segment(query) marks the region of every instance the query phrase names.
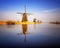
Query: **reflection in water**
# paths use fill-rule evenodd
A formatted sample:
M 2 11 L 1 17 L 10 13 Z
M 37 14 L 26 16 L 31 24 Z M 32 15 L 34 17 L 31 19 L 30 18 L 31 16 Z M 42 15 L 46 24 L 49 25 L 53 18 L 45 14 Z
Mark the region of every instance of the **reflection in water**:
M 26 43 L 26 35 L 28 32 L 27 31 L 28 27 L 27 24 L 22 24 L 22 27 L 23 33 L 25 36 L 24 42 L 25 41 Z
M 14 28 L 16 26 L 12 25 L 8 25 L 5 27 L 10 28 Z
M 54 46 L 60 44 L 60 25 L 54 25 L 54 24 L 33 24 L 33 25 L 30 25 L 30 24 L 28 25 L 28 24 L 22 24 L 22 25 L 0 25 L 0 45 L 2 45 L 5 46 L 6 45 L 7 46 L 8 45 L 9 46 L 10 45 L 10 46 L 13 45 L 13 46 L 24 46 L 25 47 L 25 46 L 30 46 L 31 47 L 31 46 L 36 46 L 37 47 L 37 46 L 41 46 L 42 45 L 42 46 L 45 46 L 45 45 L 48 46 L 48 45 L 52 45 L 52 46 L 54 45 Z M 18 37 L 16 36 L 18 32 L 18 35 L 21 35 L 21 36 L 19 36 Z M 29 33 L 29 35 L 27 36 L 27 34 Z M 33 33 L 33 34 L 30 34 L 30 33 Z M 27 39 L 29 40 L 27 41 Z M 28 37 L 26 38 L 26 37 Z M 24 39 L 24 41 L 23 40 Z M 22 32 L 22 33 L 21 32 Z M 30 32 L 30 33 L 29 32 Z M 22 34 L 23 34 L 23 35 Z M 25 41 L 25 42 L 24 41 Z M 27 41 L 27 42 L 26 41 Z M 45 44 L 46 43 L 46 44 Z
M 19 34 L 17 35 L 22 35 L 23 34 L 25 36 L 24 39 L 25 43 L 27 41 L 26 36 L 28 34 L 32 34 L 26 30 L 28 30 L 28 25 L 26 24 L 22 24 L 22 33 L 17 33 Z M 36 24 L 34 24 L 34 29 L 36 29 Z
M 28 31 L 28 25 L 26 24 L 22 24 L 22 31 L 23 33 L 22 34 L 20 33 L 17 34 L 20 35 L 24 34 L 25 37 L 24 40 L 26 43 L 26 34 L 28 34 L 27 29 Z
M 27 29 L 27 24 L 22 24 L 23 34 L 26 35 L 27 34 L 27 30 L 28 28 Z
M 34 24 L 34 29 L 36 29 L 36 24 Z

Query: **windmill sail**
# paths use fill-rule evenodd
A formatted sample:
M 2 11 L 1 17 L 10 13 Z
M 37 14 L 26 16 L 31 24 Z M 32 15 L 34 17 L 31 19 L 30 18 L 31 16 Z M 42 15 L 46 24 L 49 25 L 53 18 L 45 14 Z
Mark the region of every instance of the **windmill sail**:
M 25 5 L 25 14 L 26 12 L 26 3 Z

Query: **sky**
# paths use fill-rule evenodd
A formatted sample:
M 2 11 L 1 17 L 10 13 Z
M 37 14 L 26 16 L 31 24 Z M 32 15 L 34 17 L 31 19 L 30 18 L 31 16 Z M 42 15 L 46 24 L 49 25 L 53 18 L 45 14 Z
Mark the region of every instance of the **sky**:
M 60 21 L 60 0 L 0 0 L 0 20 L 10 20 L 21 21 L 22 19 L 22 15 L 21 14 L 17 14 L 17 12 L 25 13 L 24 12 L 24 7 L 26 3 L 26 8 L 28 13 L 32 13 L 32 14 L 27 16 L 29 21 L 33 21 L 34 17 L 35 18 L 38 20 L 40 20 L 44 22 L 55 21 Z

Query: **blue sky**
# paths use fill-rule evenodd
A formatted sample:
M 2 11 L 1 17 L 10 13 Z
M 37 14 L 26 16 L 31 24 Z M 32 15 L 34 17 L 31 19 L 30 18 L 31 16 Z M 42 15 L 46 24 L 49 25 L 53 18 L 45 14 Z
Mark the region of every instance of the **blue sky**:
M 22 7 L 23 8 L 26 1 L 27 8 L 31 8 L 34 9 L 35 7 L 35 11 L 37 8 L 37 10 L 41 9 L 40 10 L 44 9 L 48 9 L 59 8 L 60 6 L 60 0 L 0 0 L 0 10 L 4 11 L 7 10 L 5 11 L 10 10 L 19 10 L 20 8 L 20 11 Z
M 3 16 L 3 17 L 0 17 L 0 19 L 7 19 L 9 15 L 6 15 L 6 14 L 12 13 L 11 16 L 15 16 L 13 15 L 14 14 L 14 12 L 20 11 L 19 12 L 24 12 L 24 6 L 26 2 L 26 6 L 27 6 L 27 12 L 35 13 L 38 14 L 38 13 L 43 14 L 43 13 L 45 14 L 46 13 L 47 14 L 45 11 L 47 11 L 48 12 L 48 14 L 50 13 L 51 14 L 53 12 L 53 14 L 56 13 L 56 17 L 58 15 L 58 17 L 59 17 L 59 14 L 57 14 L 57 13 L 59 13 L 59 10 L 60 10 L 60 0 L 0 0 L 0 13 L 1 15 L 0 16 Z M 39 18 L 41 19 L 40 17 L 41 15 L 38 15 L 37 20 Z M 19 20 L 18 18 L 20 17 L 17 17 L 17 20 Z M 35 17 L 31 17 L 32 18 L 31 20 Z M 1 14 L 5 14 L 5 16 Z M 50 15 L 54 17 L 53 15 Z M 56 11 L 58 12 L 56 13 Z M 8 13 L 6 13 L 7 11 Z M 19 16 L 18 14 L 17 16 Z M 37 16 L 36 14 L 35 16 Z M 13 17 L 11 17 L 12 19 Z M 20 18 L 20 20 L 22 19 Z M 53 10 L 51 11 L 51 10 Z M 30 16 L 29 17 L 30 18 Z M 13 12 L 13 13 L 12 13 Z M 44 12 L 45 12 L 45 13 Z M 5 13 L 6 13 L 6 14 Z M 15 15 L 16 16 L 16 15 Z M 21 16 L 21 15 L 20 15 Z M 34 16 L 34 15 L 33 16 Z M 42 15 L 43 16 L 43 15 Z M 45 15 L 46 16 L 46 15 Z M 49 15 L 48 15 L 49 16 Z M 6 18 L 7 17 L 7 18 Z M 43 17 L 42 17 L 43 18 Z M 16 18 L 15 18 L 16 19 Z M 60 18 L 59 18 L 60 19 Z M 43 19 L 42 19 L 43 20 Z M 47 20 L 47 19 L 46 20 Z

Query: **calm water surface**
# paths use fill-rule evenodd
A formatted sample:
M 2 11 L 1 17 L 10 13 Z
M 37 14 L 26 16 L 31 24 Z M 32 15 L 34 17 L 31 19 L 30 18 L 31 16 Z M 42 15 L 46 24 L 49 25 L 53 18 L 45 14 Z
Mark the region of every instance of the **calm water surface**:
M 23 47 L 31 46 L 29 47 L 34 46 L 38 46 L 36 47 L 41 46 L 48 46 L 59 45 L 60 43 L 60 25 L 53 24 L 49 24 L 45 23 L 47 24 L 32 24 L 31 26 L 31 24 L 17 25 L 0 25 L 0 46 L 3 46 L 1 45 L 6 46 L 25 46 Z

